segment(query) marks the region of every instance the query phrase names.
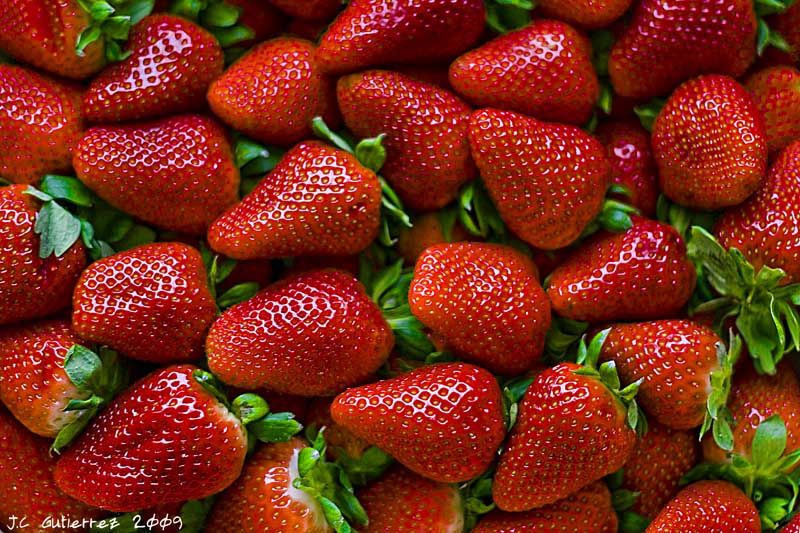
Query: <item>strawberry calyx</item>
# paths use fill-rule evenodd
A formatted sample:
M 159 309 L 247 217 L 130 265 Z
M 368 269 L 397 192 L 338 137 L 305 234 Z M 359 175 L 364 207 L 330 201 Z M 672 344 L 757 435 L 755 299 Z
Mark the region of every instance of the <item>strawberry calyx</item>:
M 711 391 L 706 402 L 706 411 L 699 435 L 700 440 L 710 428 L 713 438 L 717 445 L 722 449 L 729 452 L 733 449 L 733 433 L 731 427 L 734 421 L 732 415 L 726 407 L 732 384 L 734 366 L 741 352 L 742 342 L 740 337 L 730 332 L 729 349 L 720 341 L 717 345 L 717 358 L 720 366 L 710 374 Z
M 600 83 L 600 93 L 597 104 L 598 109 L 603 112 L 606 116 L 610 115 L 612 110 L 613 90 L 608 70 L 608 64 L 612 47 L 614 43 L 614 34 L 609 30 L 604 29 L 591 32 L 590 37 L 592 45 L 592 61 Z M 596 113 L 592 121 L 596 126 L 597 118 Z
M 525 26 L 531 22 L 531 11 L 537 6 L 533 0 L 486 0 L 485 4 L 486 12 L 486 21 L 489 28 L 498 33 L 506 33 Z
M 549 330 L 547 331 L 545 339 L 545 354 L 548 360 L 555 363 L 564 361 L 569 353 L 577 349 L 578 344 L 588 328 L 589 323 L 564 318 L 559 316 L 554 316 Z
M 506 245 L 514 248 L 528 256 L 532 255 L 530 247 L 511 233 L 501 218 L 488 192 L 480 178 L 466 184 L 459 193 L 454 208 L 457 218 L 467 232 L 488 242 Z
M 719 216 L 719 213 L 715 212 L 693 210 L 670 201 L 665 195 L 661 194 L 657 200 L 656 215 L 657 220 L 664 222 L 674 227 L 686 242 L 690 237 L 690 231 L 693 226 L 699 226 L 710 232 Z
M 208 276 L 208 287 L 216 303 L 219 312 L 251 298 L 261 289 L 260 285 L 255 282 L 244 282 L 233 286 L 219 295 L 219 286 L 230 276 L 237 264 L 236 260 L 213 253 L 205 244 L 201 242 L 200 251 Z
M 606 198 L 598 215 L 584 229 L 580 238 L 584 238 L 595 233 L 601 229 L 615 233 L 620 233 L 629 230 L 633 225 L 632 215 L 641 215 L 640 211 L 636 208 L 628 204 L 612 198 Z M 607 192 L 608 195 L 619 195 L 630 196 L 630 191 L 626 188 L 617 184 L 611 184 Z
M 264 178 L 266 174 L 273 170 L 285 153 L 285 150 L 271 146 L 267 147 L 238 133 L 234 133 L 234 150 L 235 162 L 240 171 L 241 180 L 240 189 L 240 195 L 245 196 L 251 192 L 260 180 Z
M 658 115 L 666 104 L 666 99 L 660 98 L 654 98 L 649 102 L 635 107 L 634 111 L 639 119 L 641 124 L 648 132 L 652 131 L 654 123 Z
M 77 56 L 83 57 L 87 46 L 103 38 L 105 49 L 105 54 L 108 61 L 115 62 L 126 59 L 131 53 L 130 51 L 123 51 L 122 46 L 128 39 L 131 27 L 150 14 L 154 7 L 154 0 L 77 0 L 78 5 L 89 15 L 90 23 L 78 36 L 75 46 Z
M 463 531 L 471 531 L 474 527 L 481 516 L 488 513 L 497 507 L 492 498 L 492 488 L 494 472 L 494 466 L 479 476 L 471 480 L 460 485 L 459 490 L 463 504 L 464 520 L 465 526 Z
M 623 488 L 624 470 L 623 468 L 603 478 L 611 493 L 612 506 L 618 516 L 619 524 L 619 531 L 625 533 L 644 533 L 650 523 L 649 519 L 631 510 L 631 509 L 640 496 L 640 493 Z
M 769 47 L 773 47 L 784 52 L 792 52 L 792 46 L 778 33 L 770 29 L 765 19 L 767 16 L 784 12 L 794 4 L 795 0 L 754 0 L 754 8 L 758 18 L 757 23 L 756 49 L 759 56 L 763 55 L 764 51 Z
M 222 47 L 226 49 L 255 38 L 255 32 L 247 26 L 240 23 L 241 8 L 227 3 L 223 0 L 174 0 L 170 8 L 170 12 L 196 22 L 208 30 L 215 37 Z
M 532 376 L 525 375 L 506 380 L 502 387 L 502 398 L 507 432 L 516 424 L 519 410 L 519 404 L 523 398 L 527 390 L 536 378 Z

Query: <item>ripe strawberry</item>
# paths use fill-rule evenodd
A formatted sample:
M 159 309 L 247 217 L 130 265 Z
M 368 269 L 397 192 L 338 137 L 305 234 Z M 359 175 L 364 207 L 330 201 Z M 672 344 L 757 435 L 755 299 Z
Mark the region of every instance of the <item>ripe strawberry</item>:
M 43 76 L 21 67 L 0 64 L 0 178 L 16 183 L 31 184 L 39 181 L 44 174 L 69 171 L 72 154 L 83 130 L 84 122 L 80 107 L 81 95 L 78 87 Z
M 694 290 L 696 278 L 694 267 L 687 257 L 685 243 L 675 229 L 665 224 L 633 216 L 634 226 L 622 234 L 600 234 L 583 244 L 573 252 L 551 273 L 547 290 L 554 312 L 565 318 L 595 323 L 620 320 L 641 320 L 672 317 L 679 314 Z
M 330 413 L 330 408 L 333 398 L 325 397 L 311 400 L 305 420 L 306 425 L 310 427 L 324 428 L 325 439 L 328 445 L 327 450 L 328 456 L 335 460 L 343 457 L 360 458 L 369 447 L 369 443 L 365 440 L 356 436 L 333 420 Z
M 757 189 L 767 167 L 767 145 L 764 121 L 752 97 L 737 81 L 724 76 L 711 75 L 699 77 L 683 84 L 674 92 L 656 118 L 652 133 L 652 148 L 659 170 L 660 184 L 664 194 L 679 204 L 695 209 L 712 210 L 740 204 Z
M 335 124 L 338 118 L 335 100 L 335 89 L 333 80 L 321 73 L 314 60 L 314 45 L 302 39 L 292 38 L 277 38 L 256 46 L 229 68 L 211 84 L 207 95 L 209 104 L 214 114 L 235 129 L 261 142 L 287 147 L 312 136 L 311 121 L 315 116 L 322 116 L 330 124 Z
M 51 255 L 45 258 L 39 257 L 40 239 L 35 232 L 35 223 L 40 202 L 33 197 L 24 193 L 27 188 L 23 185 L 0 187 L 0 324 L 14 323 L 50 315 L 69 305 L 74 286 L 86 262 L 84 244 L 77 242 L 59 256 Z
M 433 245 L 471 240 L 473 238 L 456 219 L 445 210 L 433 213 L 427 213 L 415 218 L 411 228 L 402 228 L 398 237 L 397 246 L 397 252 L 404 260 L 406 264 L 414 265 L 419 257 L 425 250 Z
M 419 210 L 433 210 L 441 208 L 455 199 L 461 186 L 475 177 L 477 172 L 470 156 L 467 134 L 471 109 L 468 105 L 444 89 L 390 71 L 370 71 L 343 77 L 338 82 L 337 91 L 339 106 L 346 125 L 357 137 L 364 138 L 385 134 L 386 162 L 380 171 L 408 207 Z
M 522 239 L 535 247 L 549 250 L 567 246 L 578 238 L 584 229 L 600 212 L 609 181 L 610 165 L 605 156 L 605 149 L 598 141 L 576 127 L 542 122 L 513 112 L 485 109 L 473 113 L 470 125 L 469 138 L 473 156 L 480 171 L 482 179 L 502 218 L 509 228 Z
M 761 526 L 758 511 L 752 501 L 734 485 L 725 481 L 700 481 L 685 488 L 663 508 L 647 529 L 646 533 L 672 533 L 679 531 L 761 533 Z
M 595 28 L 607 26 L 621 17 L 628 9 L 633 2 L 633 0 L 538 0 L 537 6 L 545 16 L 556 18 L 582 27 Z
M 552 504 L 526 512 L 510 513 L 497 510 L 490 513 L 480 520 L 471 533 L 520 533 L 531 532 L 554 533 L 564 531 L 570 531 L 576 533 L 616 533 L 619 521 L 612 505 L 611 493 L 603 482 L 595 482 Z
M 745 84 L 746 88 L 753 96 L 758 108 L 765 119 L 766 133 L 768 148 L 772 154 L 783 149 L 794 141 L 800 139 L 800 70 L 789 66 L 775 66 L 758 71 L 749 77 Z
M 463 363 L 442 363 L 423 367 L 394 378 L 350 389 L 337 396 L 330 409 L 333 420 L 357 436 L 379 447 L 412 471 L 431 480 L 450 483 L 465 481 L 477 476 L 487 469 L 503 439 L 505 431 L 500 388 L 492 375 L 484 369 Z
M 209 32 L 190 21 L 177 16 L 162 14 L 147 17 L 135 26 L 131 33 L 129 45 L 130 54 L 124 61 L 109 66 L 93 79 L 84 97 L 83 109 L 88 119 L 93 122 L 116 122 L 142 119 L 197 110 L 205 107 L 205 96 L 210 83 L 222 73 L 224 61 L 222 49 L 216 39 Z
M 335 394 L 370 377 L 386 361 L 393 344 L 393 335 L 380 310 L 369 298 L 360 284 L 348 274 L 333 270 L 320 270 L 306 273 L 277 282 L 254 297 L 225 311 L 212 326 L 206 341 L 209 368 L 224 382 L 242 388 L 265 388 L 275 392 L 305 396 L 323 396 Z
M 292 256 L 347 255 L 359 253 L 377 236 L 380 220 L 381 187 L 376 175 L 370 170 L 362 166 L 353 155 L 316 141 L 300 143 L 289 151 L 270 174 L 257 185 L 255 189 L 240 202 L 218 218 L 209 228 L 208 239 L 210 245 L 215 251 L 236 259 L 274 258 Z
M 138 360 L 162 363 L 193 360 L 202 356 L 204 336 L 216 314 L 216 307 L 208 287 L 208 280 L 201 256 L 195 248 L 179 243 L 152 243 L 110 256 L 93 263 L 82 273 L 74 292 L 72 322 L 73 331 L 84 339 L 111 347 L 125 355 Z
M 793 518 L 785 526 L 780 529 L 780 533 L 800 533 L 800 514 L 795 514 Z
M 352 0 L 335 20 L 323 36 L 317 53 L 317 61 L 324 72 L 339 74 L 363 70 L 369 67 L 398 63 L 430 63 L 450 59 L 472 46 L 484 32 L 485 8 L 481 0 L 398 0 L 389 4 L 382 0 Z
M 592 48 L 586 36 L 563 22 L 541 19 L 521 29 L 501 36 L 480 47 L 466 53 L 454 61 L 450 68 L 450 81 L 454 89 L 474 105 L 515 111 L 547 121 L 581 124 L 588 120 L 600 95 L 600 86 L 591 60 Z
M 312 20 L 322 20 L 329 21 L 342 7 L 342 2 L 339 0 L 268 0 L 271 4 L 275 6 L 285 13 L 293 17 Z
M 89 130 L 78 145 L 73 164 L 79 179 L 112 206 L 131 214 L 146 222 L 168 230 L 194 234 L 204 234 L 211 223 L 238 200 L 239 172 L 225 130 L 212 119 L 195 115 L 186 115 L 129 125 L 93 127 Z
M 480 365 L 495 373 L 510 375 L 520 374 L 531 368 L 540 358 L 544 349 L 545 335 L 550 326 L 550 306 L 545 293 L 538 281 L 536 267 L 529 258 L 511 247 L 495 244 L 473 243 L 438 244 L 427 249 L 418 260 L 409 292 L 409 305 L 414 316 L 464 359 Z

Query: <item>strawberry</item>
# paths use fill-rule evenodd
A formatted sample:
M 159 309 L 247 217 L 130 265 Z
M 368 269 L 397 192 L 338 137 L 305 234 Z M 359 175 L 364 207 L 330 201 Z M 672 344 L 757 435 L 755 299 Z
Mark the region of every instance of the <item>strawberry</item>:
M 333 22 L 321 39 L 316 58 L 321 69 L 325 72 L 339 74 L 363 70 L 369 67 L 398 63 L 429 63 L 451 59 L 477 42 L 484 30 L 485 8 L 481 0 L 398 0 L 388 4 L 383 0 L 353 0 Z
M 305 396 L 323 396 L 335 394 L 370 377 L 386 361 L 393 344 L 393 335 L 380 310 L 369 298 L 360 284 L 348 274 L 333 270 L 321 270 L 306 273 L 277 282 L 249 300 L 225 311 L 210 329 L 206 343 L 209 367 L 223 382 L 242 388 L 266 388 L 275 392 Z
M 475 477 L 487 470 L 505 434 L 500 388 L 492 375 L 483 369 L 465 363 L 444 363 L 425 366 L 394 378 L 350 389 L 337 396 L 330 410 L 333 420 L 355 435 L 379 447 L 412 471 L 429 479 L 442 482 L 461 482 Z
M 766 133 L 763 119 L 753 99 L 739 83 L 727 76 L 709 75 L 686 82 L 674 92 L 656 118 L 652 133 L 652 148 L 659 170 L 660 185 L 665 195 L 680 204 L 694 209 L 713 210 L 740 204 L 757 189 L 766 171 L 767 153 Z
M 68 171 L 73 151 L 82 133 L 84 122 L 80 104 L 81 93 L 78 87 L 52 79 L 21 67 L 0 64 L 0 177 L 10 182 L 28 184 L 36 183 L 44 174 Z
M 362 166 L 354 156 L 320 142 L 312 141 L 299 144 L 289 151 L 271 173 L 257 185 L 255 189 L 240 202 L 218 218 L 209 228 L 208 239 L 210 245 L 215 251 L 236 259 L 274 258 L 288 256 L 319 255 L 348 255 L 360 252 L 376 237 L 380 222 L 381 187 L 376 175 L 370 170 Z
M 576 127 L 542 122 L 513 112 L 485 109 L 473 113 L 470 124 L 469 138 L 473 156 L 481 174 L 482 179 L 502 218 L 509 228 L 523 240 L 536 247 L 549 250 L 564 247 L 576 240 L 587 226 L 601 212 L 606 188 L 609 183 L 610 165 L 605 156 L 605 149 L 598 141 Z
M 311 399 L 305 421 L 307 426 L 314 426 L 318 428 L 325 428 L 325 439 L 328 445 L 327 450 L 328 456 L 334 459 L 343 457 L 360 458 L 369 448 L 369 442 L 354 435 L 346 429 L 333 421 L 329 410 L 333 399 L 328 397 Z
M 146 17 L 134 27 L 129 42 L 130 55 L 123 61 L 109 66 L 92 80 L 84 97 L 83 108 L 87 118 L 93 122 L 116 122 L 142 119 L 197 110 L 205 107 L 205 96 L 210 83 L 222 73 L 224 60 L 221 47 L 213 35 L 189 20 L 171 15 L 163 14 Z
M 544 349 L 545 334 L 550 326 L 550 306 L 545 293 L 538 281 L 536 268 L 530 259 L 511 247 L 495 244 L 473 243 L 456 243 L 431 246 L 423 253 L 417 262 L 408 297 L 411 312 L 436 335 L 445 340 L 448 346 L 465 359 L 500 374 L 517 375 L 531 368 L 540 358 Z
M 552 504 L 526 512 L 510 513 L 497 510 L 490 513 L 480 520 L 471 533 L 553 532 L 568 531 L 576 533 L 613 533 L 617 531 L 618 520 L 612 505 L 611 493 L 603 482 L 595 482 Z
M 380 172 L 389 181 L 406 206 L 417 210 L 434 210 L 442 207 L 454 200 L 461 186 L 475 177 L 477 172 L 470 156 L 467 134 L 471 107 L 444 89 L 390 71 L 369 71 L 340 78 L 337 87 L 338 102 L 345 124 L 357 136 L 363 138 L 385 134 L 386 162 Z
M 645 531 L 649 533 L 673 533 L 677 531 L 761 533 L 761 525 L 758 512 L 751 500 L 733 484 L 723 481 L 701 481 L 692 484 L 680 491 L 661 511 Z
M 471 240 L 471 236 L 455 218 L 456 212 L 445 210 L 441 210 L 434 213 L 426 213 L 415 218 L 411 228 L 403 228 L 398 236 L 397 251 L 407 264 L 414 265 L 421 254 L 429 247 L 438 244 Z
M 173 231 L 195 234 L 205 234 L 208 226 L 221 214 L 238 201 L 239 173 L 225 130 L 212 119 L 196 115 L 185 115 L 130 125 L 100 126 L 89 129 L 77 147 L 73 163 L 79 179 L 108 203 L 148 223 Z
M 780 529 L 780 533 L 800 533 L 800 513 L 799 513 L 794 515 L 794 516 L 785 526 Z
M 474 105 L 515 111 L 547 121 L 581 124 L 589 120 L 600 93 L 600 86 L 591 60 L 592 48 L 586 36 L 561 21 L 541 19 L 523 28 L 500 36 L 480 47 L 466 53 L 454 61 L 450 68 L 450 81 L 454 89 Z
M 607 26 L 621 17 L 628 9 L 633 2 L 633 0 L 538 0 L 537 6 L 545 16 L 556 18 L 585 28 L 597 28 Z
M 753 96 L 757 106 L 765 120 L 767 144 L 770 152 L 774 153 L 783 149 L 794 141 L 800 139 L 800 70 L 789 66 L 776 66 L 761 70 L 751 75 L 745 83 L 746 88 Z
M 69 305 L 73 289 L 86 262 L 84 245 L 78 242 L 55 255 L 48 254 L 45 258 L 40 257 L 40 237 L 36 234 L 37 212 L 41 202 L 26 193 L 25 185 L 0 186 L 0 324 L 7 324 L 51 315 Z
M 100 260 L 92 264 L 82 273 L 74 292 L 72 326 L 76 334 L 87 340 L 106 345 L 134 359 L 160 363 L 197 359 L 202 356 L 204 336 L 216 314 L 216 307 L 208 287 L 208 278 L 199 251 L 189 246 L 178 243 L 155 243 L 141 246 Z
M 306 40 L 294 38 L 277 38 L 259 45 L 252 49 L 212 83 L 208 91 L 208 102 L 214 114 L 235 129 L 261 142 L 287 147 L 311 136 L 311 120 L 316 116 L 322 116 L 330 123 L 335 123 L 338 118 L 335 101 L 335 89 L 333 80 L 321 73 L 314 60 L 314 45 Z
M 342 2 L 339 0 L 268 0 L 268 2 L 275 6 L 285 13 L 293 17 L 312 20 L 322 20 L 329 21 L 342 7 Z
M 685 243 L 675 229 L 665 224 L 633 216 L 633 227 L 621 234 L 600 234 L 578 247 L 550 275 L 547 291 L 554 312 L 563 317 L 592 323 L 619 320 L 641 320 L 671 317 L 679 314 L 694 290 L 696 278 L 694 267 L 687 257 Z
M 239 9 L 240 11 L 238 22 L 250 30 L 253 34 L 251 39 L 241 41 L 238 45 L 244 47 L 249 47 L 255 44 L 282 33 L 287 21 L 284 15 L 276 8 L 267 3 L 262 0 L 225 0 L 227 4 Z

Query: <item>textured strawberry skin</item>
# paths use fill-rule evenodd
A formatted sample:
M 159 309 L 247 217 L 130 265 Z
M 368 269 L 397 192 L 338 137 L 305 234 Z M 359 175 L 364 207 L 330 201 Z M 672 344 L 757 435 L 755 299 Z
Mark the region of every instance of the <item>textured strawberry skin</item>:
M 693 292 L 696 280 L 694 267 L 687 257 L 685 243 L 675 229 L 665 224 L 633 216 L 634 226 L 621 234 L 599 234 L 575 250 L 551 274 L 547 291 L 554 312 L 566 318 L 594 323 L 621 320 L 642 320 L 673 317 L 679 313 Z
M 349 255 L 361 252 L 377 236 L 380 218 L 381 187 L 376 175 L 364 167 L 350 154 L 316 141 L 300 143 L 289 151 L 271 173 L 245 198 L 218 218 L 209 228 L 208 239 L 211 248 L 220 253 L 239 260 L 245 259 L 332 255 Z
M 0 324 L 7 324 L 47 316 L 61 310 L 69 304 L 73 289 L 86 262 L 84 245 L 79 241 L 58 258 L 52 255 L 45 259 L 39 257 L 39 237 L 33 232 L 39 202 L 31 196 L 23 193 L 27 187 L 23 185 L 13 185 L 0 188 Z
M 463 357 L 496 373 L 511 375 L 517 375 L 529 369 L 539 360 L 544 348 L 545 335 L 550 326 L 550 306 L 545 293 L 538 282 L 536 268 L 530 259 L 512 248 L 494 244 L 472 243 L 439 244 L 428 248 L 418 260 L 409 293 L 409 304 L 412 313 L 435 334 L 442 338 Z
M 753 99 L 739 83 L 726 76 L 708 75 L 686 82 L 673 93 L 655 121 L 652 133 L 653 152 L 658 165 L 661 189 L 669 198 L 682 205 L 696 209 L 715 210 L 741 203 L 757 189 L 767 167 L 767 140 L 763 119 Z
M 784 526 L 780 530 L 781 533 L 800 533 L 800 514 L 795 514 L 793 518 Z
M 490 107 L 519 112 L 542 120 L 582 125 L 590 117 L 599 96 L 600 87 L 591 59 L 591 45 L 586 36 L 563 22 L 543 19 L 535 21 L 522 29 L 503 35 L 476 49 L 469 51 L 454 61 L 450 68 L 450 81 L 454 89 L 472 103 L 481 107 Z
M 753 96 L 759 110 L 765 119 L 765 125 L 768 148 L 771 153 L 777 152 L 789 145 L 792 141 L 800 139 L 800 70 L 787 66 L 775 66 L 758 71 L 749 77 L 745 85 L 747 89 Z
M 566 21 L 579 26 L 589 28 L 597 28 L 606 26 L 618 19 L 626 12 L 632 3 L 633 0 L 540 0 L 537 5 L 544 15 Z
M 91 424 L 72 446 L 65 451 L 56 465 L 55 478 L 58 487 L 67 494 L 81 501 L 110 511 L 129 512 L 167 503 L 204 498 L 229 486 L 241 472 L 247 448 L 247 439 L 243 425 L 192 376 L 195 366 L 179 365 L 160 369 L 138 381 L 113 401 Z
M 54 80 L 24 68 L 8 65 L 0 65 L 0 177 L 14 183 L 32 184 L 38 182 L 47 173 L 69 172 L 73 151 L 81 135 L 84 124 L 80 103 L 82 94 L 76 86 Z
M 179 243 L 154 243 L 141 246 L 94 262 L 82 274 L 74 291 L 72 322 L 73 329 L 80 337 L 109 347 L 137 360 L 161 363 L 192 360 L 201 357 L 205 335 L 216 314 L 216 307 L 207 285 L 207 277 L 200 254 L 195 248 Z
M 335 98 L 335 85 L 333 80 L 321 73 L 314 60 L 314 45 L 306 40 L 294 38 L 277 38 L 258 45 L 229 68 L 211 84 L 207 96 L 209 104 L 214 114 L 235 129 L 261 142 L 287 147 L 312 136 L 311 121 L 315 116 L 322 116 L 331 127 L 336 127 L 339 121 Z
M 438 212 L 424 214 L 414 219 L 412 228 L 402 228 L 398 237 L 397 251 L 407 264 L 414 265 L 419 257 L 425 250 L 433 245 L 471 240 L 475 238 L 465 230 L 463 226 L 456 221 L 447 235 Z
M 205 104 L 205 96 L 210 83 L 222 73 L 224 62 L 222 48 L 212 34 L 188 20 L 173 15 L 153 15 L 142 20 L 132 29 L 128 48 L 133 53 L 124 61 L 109 66 L 93 79 L 84 97 L 84 112 L 91 122 L 115 122 L 135 120 L 202 109 Z
M 110 204 L 146 222 L 168 230 L 193 234 L 204 234 L 212 222 L 238 200 L 239 173 L 225 130 L 212 119 L 195 115 L 185 115 L 130 125 L 110 125 L 94 127 L 87 131 L 77 148 L 73 164 L 79 179 Z
M 391 184 L 407 207 L 417 210 L 431 210 L 441 208 L 455 199 L 461 186 L 476 177 L 477 171 L 471 158 L 467 134 L 471 109 L 467 104 L 444 89 L 390 71 L 370 71 L 343 77 L 339 80 L 337 88 L 338 101 L 345 124 L 357 137 L 366 138 L 386 134 L 384 143 L 387 153 L 387 160 L 380 172 Z
M 505 449 L 500 458 L 493 484 L 493 498 L 499 508 L 505 511 L 524 511 L 545 506 L 568 496 L 583 487 L 622 467 L 629 457 L 636 442 L 636 433 L 626 424 L 626 414 L 622 405 L 598 379 L 573 373 L 581 366 L 571 363 L 562 363 L 539 374 L 528 389 L 520 405 L 518 418 Z
M 644 99 L 666 94 L 681 82 L 701 74 L 713 72 L 737 77 L 743 74 L 755 58 L 756 20 L 752 0 L 643 0 L 637 5 L 631 22 L 616 41 L 611 52 L 608 69 L 615 92 L 626 97 Z
M 268 0 L 271 4 L 275 6 L 285 13 L 293 17 L 312 20 L 330 20 L 342 7 L 342 2 L 339 0 Z
M 467 49 L 477 41 L 484 32 L 485 10 L 482 0 L 365 0 L 353 0 L 330 26 L 322 38 L 317 53 L 317 61 L 323 71 L 338 74 L 357 71 L 380 65 L 399 63 L 431 63 L 450 59 Z
M 576 240 L 583 230 L 601 209 L 612 169 L 605 155 L 605 148 L 595 139 L 576 127 L 542 122 L 513 112 L 487 109 L 474 112 L 471 119 L 469 137 L 473 156 L 486 186 L 503 220 L 514 233 L 534 247 L 549 250 L 564 247 Z
M 504 437 L 501 392 L 494 377 L 485 369 L 462 363 L 444 363 L 420 368 L 394 378 L 350 389 L 336 397 L 331 408 L 332 418 L 351 432 L 384 450 L 409 469 L 431 480 L 450 483 L 468 480 L 482 473 L 487 469 Z
M 725 481 L 700 481 L 685 488 L 664 508 L 647 528 L 646 533 L 673 533 L 677 531 L 714 531 L 758 533 L 762 530 L 757 508 L 750 499 L 734 485 Z

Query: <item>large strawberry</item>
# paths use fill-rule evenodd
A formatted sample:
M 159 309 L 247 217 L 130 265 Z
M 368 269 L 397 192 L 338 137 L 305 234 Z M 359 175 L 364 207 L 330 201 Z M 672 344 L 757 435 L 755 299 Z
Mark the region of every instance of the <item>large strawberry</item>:
M 324 72 L 343 73 L 356 71 L 371 67 L 396 63 L 430 63 L 449 59 L 466 50 L 478 40 L 484 31 L 485 10 L 482 0 L 396 0 L 388 4 L 383 0 L 352 0 L 330 26 L 322 38 L 317 53 L 317 61 Z
M 337 396 L 330 410 L 335 422 L 388 453 L 409 469 L 434 481 L 459 482 L 474 478 L 488 469 L 503 439 L 505 431 L 500 388 L 492 375 L 486 370 L 465 363 L 442 363 L 423 367 L 394 378 L 350 389 Z
M 156 243 L 145 245 L 107 257 L 90 265 L 82 274 L 74 291 L 72 322 L 73 330 L 81 337 L 90 341 L 106 345 L 134 359 L 161 363 L 192 360 L 202 356 L 206 332 L 216 314 L 216 307 L 208 286 L 208 277 L 199 252 L 190 246 L 178 243 Z
M 714 210 L 740 204 L 757 189 L 766 171 L 767 161 L 767 141 L 763 118 L 751 95 L 736 81 L 726 76 L 708 75 L 686 82 L 674 92 L 656 118 L 652 133 L 653 152 L 658 165 L 661 190 L 676 203 L 695 209 Z
M 597 28 L 607 26 L 622 16 L 632 4 L 634 0 L 539 0 L 536 4 L 543 14 L 580 26 L 590 28 Z
M 529 369 L 539 360 L 544 348 L 545 335 L 550 326 L 550 304 L 544 291 L 538 281 L 536 268 L 530 259 L 513 248 L 496 244 L 470 243 L 439 244 L 427 249 L 418 260 L 409 293 L 409 305 L 414 316 L 455 351 L 466 359 L 499 374 L 517 375 Z
M 239 189 L 239 172 L 225 130 L 212 119 L 195 115 L 185 115 L 143 123 L 115 126 L 99 126 L 89 129 L 75 151 L 74 167 L 79 179 L 108 203 L 150 224 L 173 231 L 204 235 L 208 227 L 220 214 L 237 202 Z
M 310 42 L 302 39 L 281 37 L 261 44 L 252 49 L 211 84 L 207 95 L 209 104 L 215 115 L 234 128 L 259 141 L 287 147 L 312 135 L 311 122 L 314 117 L 321 116 L 329 123 L 335 123 L 338 117 L 335 99 L 334 81 L 320 72 L 314 59 L 315 46 Z
M 83 117 L 80 106 L 81 94 L 79 87 L 43 76 L 25 68 L 0 64 L 0 177 L 9 182 L 29 184 L 38 182 L 44 174 L 69 171 L 73 151 L 83 130 Z
M 567 246 L 577 239 L 588 225 L 601 211 L 611 171 L 603 145 L 577 127 L 543 122 L 513 112 L 487 109 L 472 114 L 469 136 L 473 156 L 486 186 L 503 220 L 514 233 L 533 246 L 549 250 Z
M 766 135 L 769 151 L 773 153 L 781 150 L 796 140 L 800 140 L 800 70 L 789 66 L 776 66 L 758 71 L 748 78 L 745 85 L 753 96 L 757 106 L 765 119 Z
M 477 172 L 470 156 L 467 134 L 471 107 L 444 89 L 390 71 L 369 71 L 344 77 L 339 80 L 337 91 L 339 106 L 346 125 L 357 136 L 363 138 L 385 134 L 386 162 L 381 171 L 407 206 L 419 210 L 438 209 L 451 202 L 456 196 L 461 185 L 474 178 Z
M 563 22 L 543 19 L 536 21 L 522 29 L 501 36 L 459 57 L 450 65 L 450 81 L 454 89 L 475 105 L 515 111 L 547 121 L 582 124 L 590 117 L 600 94 L 600 86 L 591 59 L 591 45 L 587 37 Z
M 342 2 L 339 0 L 268 0 L 269 3 L 277 7 L 282 11 L 291 16 L 303 19 L 328 21 L 342 8 Z
M 51 315 L 69 305 L 74 286 L 86 262 L 84 245 L 78 242 L 64 250 L 58 249 L 55 255 L 48 253 L 43 259 L 40 254 L 41 244 L 36 228 L 43 216 L 48 217 L 53 215 L 45 210 L 37 214 L 41 203 L 27 193 L 25 185 L 14 185 L 0 188 L 0 324 L 18 322 Z
M 163 14 L 146 17 L 132 29 L 129 45 L 130 54 L 124 61 L 109 66 L 93 79 L 84 97 L 84 111 L 88 120 L 95 122 L 113 122 L 135 120 L 202 109 L 205 104 L 205 96 L 210 83 L 222 73 L 224 60 L 221 46 L 209 32 L 190 21 L 176 16 Z
M 686 247 L 681 237 L 674 228 L 659 222 L 633 217 L 634 226 L 623 233 L 598 235 L 575 250 L 551 273 L 547 290 L 554 312 L 565 318 L 593 322 L 621 320 L 640 320 L 671 317 L 679 314 L 694 290 L 696 278 L 695 269 L 686 254 Z

